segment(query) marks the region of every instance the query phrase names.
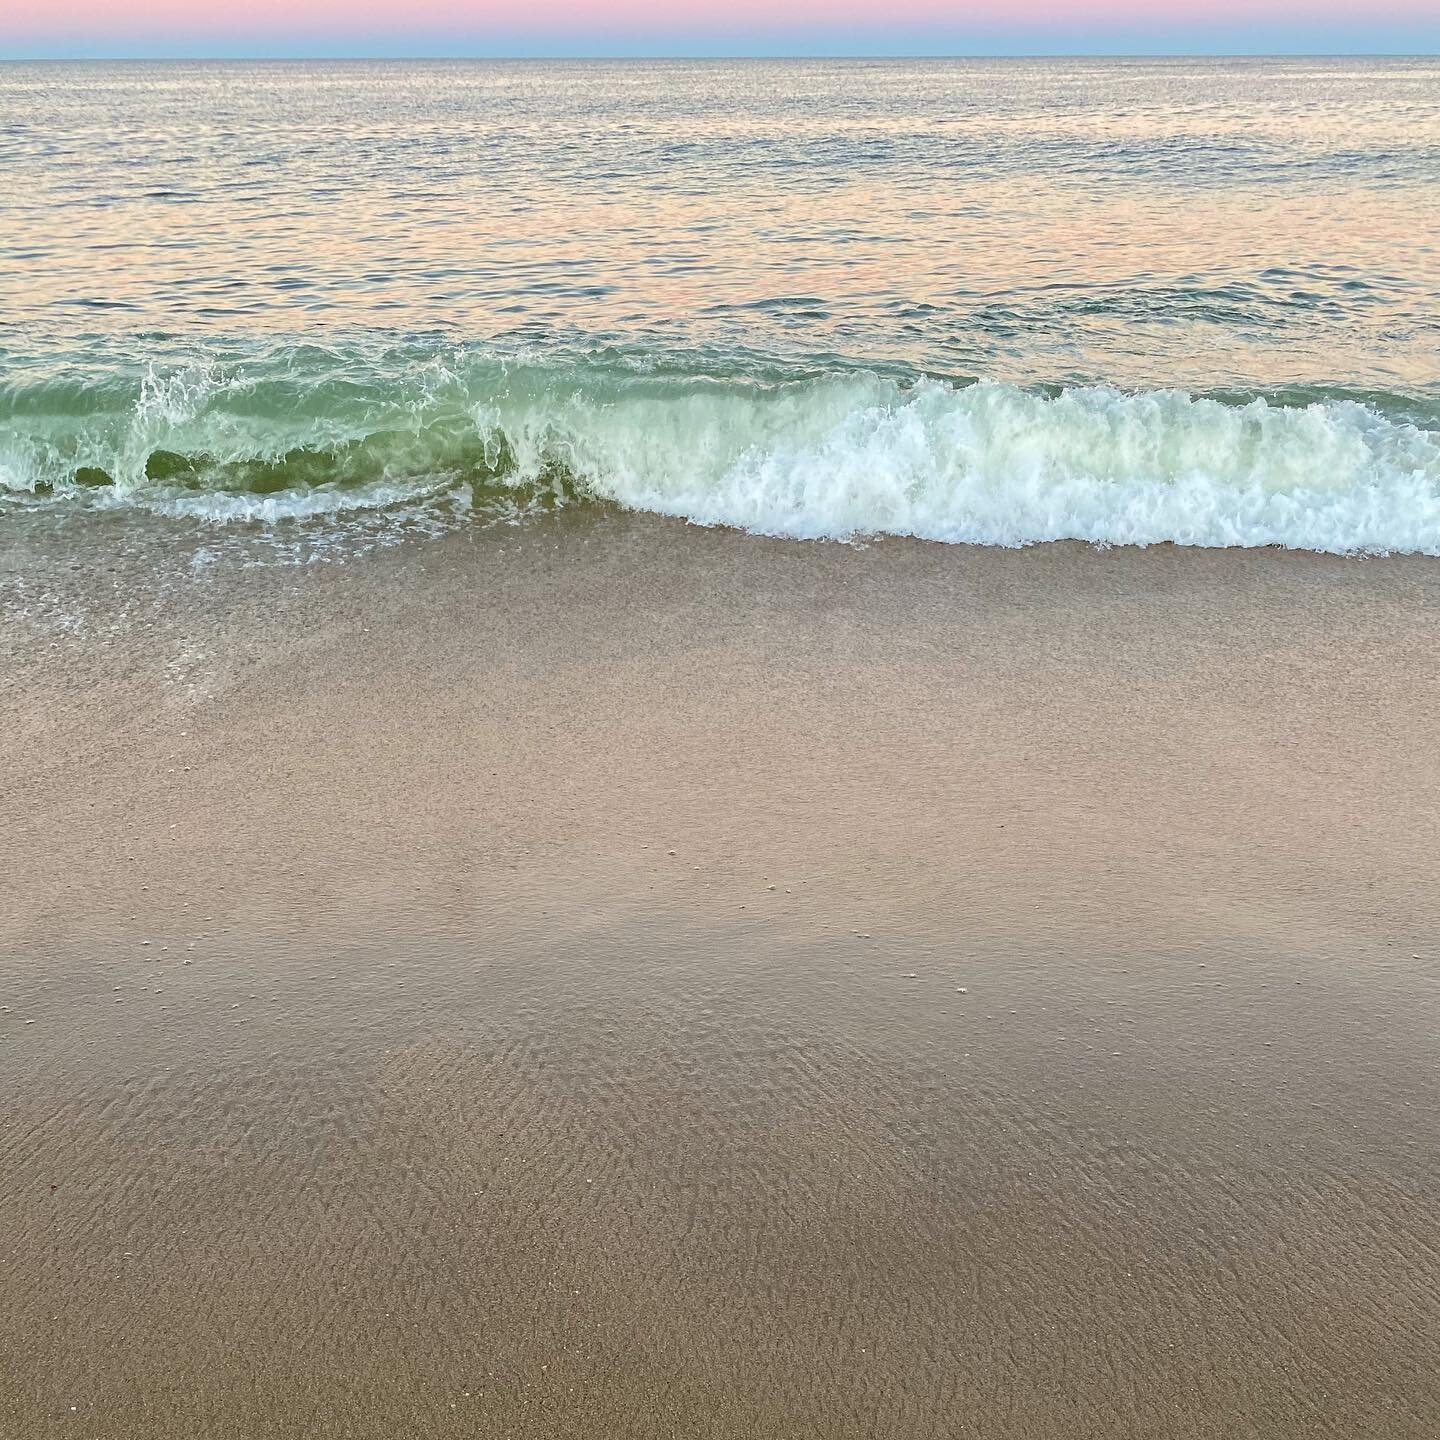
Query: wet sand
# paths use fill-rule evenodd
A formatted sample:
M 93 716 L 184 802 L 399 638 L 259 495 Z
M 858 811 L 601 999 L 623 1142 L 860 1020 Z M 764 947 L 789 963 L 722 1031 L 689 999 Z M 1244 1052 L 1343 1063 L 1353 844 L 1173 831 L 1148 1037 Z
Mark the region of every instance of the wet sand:
M 99 524 L 0 557 L 5 901 L 0 923 L 0 1434 L 104 1437 L 682 1436 L 687 1437 L 1430 1437 L 1440 1431 L 1440 644 L 1440 563 L 1279 553 L 796 545 L 595 514 L 466 534 L 300 569 L 196 562 L 193 543 Z

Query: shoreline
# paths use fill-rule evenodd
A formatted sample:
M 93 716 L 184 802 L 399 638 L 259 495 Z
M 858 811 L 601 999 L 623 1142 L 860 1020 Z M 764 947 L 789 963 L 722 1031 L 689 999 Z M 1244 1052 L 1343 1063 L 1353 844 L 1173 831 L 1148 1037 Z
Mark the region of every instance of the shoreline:
M 7 612 L 1 706 L 12 792 L 2 838 L 18 869 L 0 934 L 6 1296 L 0 1311 L 0 1420 L 16 1435 L 273 1436 L 501 1434 L 1028 1436 L 1428 1435 L 1438 1414 L 1440 907 L 1432 884 L 1440 733 L 1433 638 L 1440 568 L 1418 556 L 1356 561 L 1291 552 L 795 545 L 625 514 L 458 534 L 304 569 L 195 568 L 166 541 L 34 557 L 29 594 Z

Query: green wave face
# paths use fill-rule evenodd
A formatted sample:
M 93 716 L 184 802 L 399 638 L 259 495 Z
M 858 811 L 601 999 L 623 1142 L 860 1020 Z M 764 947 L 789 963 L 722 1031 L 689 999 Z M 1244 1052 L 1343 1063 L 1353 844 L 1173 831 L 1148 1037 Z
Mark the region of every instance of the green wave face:
M 778 536 L 844 539 L 877 533 L 1006 546 L 1072 537 L 1105 544 L 1285 545 L 1324 551 L 1440 551 L 1440 418 L 1426 395 L 1315 393 L 1196 396 L 1173 390 L 1124 392 L 1102 385 L 1039 389 L 866 368 L 833 359 L 794 364 L 760 356 L 607 351 L 512 354 L 355 346 L 349 349 L 290 346 L 190 360 L 92 364 L 74 371 L 5 365 L 0 410 L 0 506 L 130 507 L 212 523 L 293 524 L 367 510 L 409 511 L 442 498 L 458 508 L 603 503 Z

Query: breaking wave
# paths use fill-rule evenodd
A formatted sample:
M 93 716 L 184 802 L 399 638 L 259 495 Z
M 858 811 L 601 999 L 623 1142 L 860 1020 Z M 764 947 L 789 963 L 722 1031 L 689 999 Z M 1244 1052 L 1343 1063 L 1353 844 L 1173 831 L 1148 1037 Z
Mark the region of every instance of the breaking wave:
M 0 388 L 0 505 L 126 506 L 207 521 L 279 524 L 435 501 L 561 505 L 598 502 L 778 537 L 850 539 L 882 534 L 1007 547 L 1068 538 L 1113 545 L 1282 546 L 1332 552 L 1440 552 L 1440 432 L 1436 416 L 1371 397 L 1199 397 L 1172 390 L 1128 392 L 1102 385 L 1045 391 L 844 367 L 728 366 L 620 353 L 512 358 L 473 352 L 440 357 L 291 348 L 245 359 L 80 377 L 7 373 Z

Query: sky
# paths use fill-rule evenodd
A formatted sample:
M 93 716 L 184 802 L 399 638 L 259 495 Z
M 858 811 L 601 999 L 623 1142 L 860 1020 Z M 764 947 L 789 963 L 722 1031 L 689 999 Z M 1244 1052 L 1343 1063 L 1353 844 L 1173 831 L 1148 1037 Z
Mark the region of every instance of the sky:
M 0 58 L 445 56 L 1183 54 L 1433 53 L 1440 49 L 1440 0 L 1167 0 L 781 0 L 481 0 L 247 0 L 237 6 L 190 0 L 0 0 Z

